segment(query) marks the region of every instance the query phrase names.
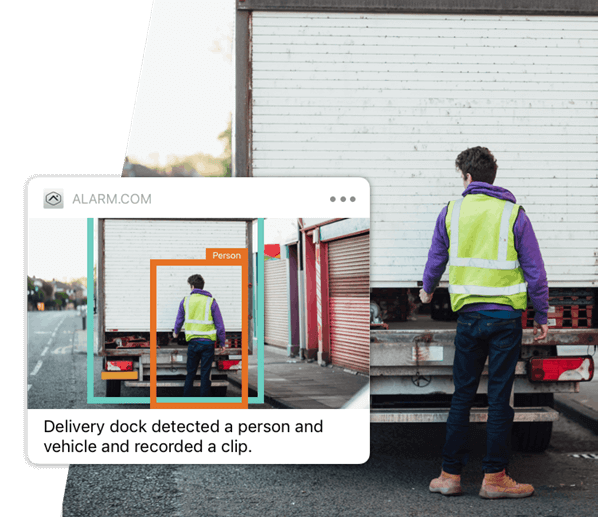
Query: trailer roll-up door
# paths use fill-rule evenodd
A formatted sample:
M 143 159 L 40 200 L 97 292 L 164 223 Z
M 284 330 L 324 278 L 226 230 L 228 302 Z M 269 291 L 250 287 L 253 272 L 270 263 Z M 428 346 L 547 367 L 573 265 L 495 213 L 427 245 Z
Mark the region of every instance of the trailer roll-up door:
M 496 184 L 512 190 L 530 217 L 539 240 L 551 286 L 598 286 L 598 266 L 594 257 L 598 231 L 598 180 L 596 174 L 598 119 L 598 17 L 471 15 L 252 11 L 250 18 L 250 123 L 248 172 L 254 176 L 366 176 L 371 184 L 372 201 L 371 287 L 415 287 L 422 276 L 436 217 L 448 200 L 460 197 L 463 188 L 453 165 L 458 152 L 480 144 L 493 150 L 499 165 Z
M 369 256 L 370 252 L 369 241 L 369 233 L 366 234 L 330 241 L 328 247 L 329 311 L 330 333 L 330 351 L 332 364 L 343 366 L 366 373 L 369 373 L 369 320 L 370 316 L 369 299 Z

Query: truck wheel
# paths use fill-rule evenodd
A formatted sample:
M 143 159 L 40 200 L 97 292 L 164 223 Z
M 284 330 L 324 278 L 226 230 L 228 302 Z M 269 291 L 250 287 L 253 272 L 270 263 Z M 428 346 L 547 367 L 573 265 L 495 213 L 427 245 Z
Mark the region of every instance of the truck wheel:
M 109 397 L 120 397 L 121 385 L 121 381 L 119 380 L 107 380 L 106 383 L 106 396 Z
M 550 443 L 552 431 L 552 422 L 514 422 L 512 433 L 513 446 L 520 451 L 529 452 L 542 452 L 546 450 Z M 539 394 L 534 394 L 516 395 L 520 407 L 554 406 L 554 397 L 552 393 L 541 393 Z

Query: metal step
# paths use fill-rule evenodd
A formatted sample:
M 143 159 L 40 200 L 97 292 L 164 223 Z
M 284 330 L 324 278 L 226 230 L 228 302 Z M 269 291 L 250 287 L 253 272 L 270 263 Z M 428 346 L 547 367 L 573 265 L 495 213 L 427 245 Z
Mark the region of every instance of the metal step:
M 371 409 L 370 414 L 370 423 L 446 423 L 449 411 L 447 408 L 429 409 Z M 515 409 L 514 422 L 547 422 L 559 420 L 559 412 L 549 407 L 521 407 Z M 488 408 L 472 408 L 470 415 L 470 422 L 483 423 L 487 422 L 488 416 Z
M 184 387 L 185 381 L 183 380 L 179 381 L 174 380 L 170 381 L 158 381 L 157 384 L 158 387 Z M 150 387 L 150 381 L 125 381 L 124 385 L 127 387 Z M 221 387 L 228 386 L 228 381 L 211 381 L 211 387 Z M 195 380 L 192 386 L 201 386 L 201 381 L 199 380 Z

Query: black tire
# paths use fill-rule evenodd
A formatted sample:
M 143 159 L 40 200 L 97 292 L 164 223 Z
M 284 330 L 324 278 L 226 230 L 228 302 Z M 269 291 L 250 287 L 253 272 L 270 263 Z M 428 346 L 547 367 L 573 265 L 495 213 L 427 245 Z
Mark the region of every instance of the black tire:
M 517 422 L 513 424 L 512 435 L 512 445 L 518 450 L 526 452 L 544 452 L 550 444 L 553 422 Z M 534 407 L 543 406 L 554 407 L 554 395 L 551 393 L 534 394 L 516 395 L 517 402 L 516 406 L 523 407 Z
M 107 380 L 106 383 L 106 396 L 109 397 L 120 397 L 121 387 L 121 381 L 119 380 Z

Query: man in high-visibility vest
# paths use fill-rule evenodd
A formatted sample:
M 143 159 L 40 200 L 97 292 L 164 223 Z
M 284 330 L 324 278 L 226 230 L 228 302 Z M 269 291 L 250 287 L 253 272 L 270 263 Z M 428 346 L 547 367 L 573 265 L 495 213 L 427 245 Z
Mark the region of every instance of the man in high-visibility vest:
M 217 303 L 210 293 L 203 290 L 205 282 L 201 275 L 197 274 L 188 277 L 188 282 L 192 292 L 181 301 L 176 319 L 173 336 L 175 340 L 183 327 L 188 346 L 187 357 L 187 372 L 184 390 L 184 397 L 192 397 L 193 383 L 199 364 L 201 378 L 200 397 L 209 397 L 211 384 L 210 375 L 211 368 L 214 357 L 214 349 L 216 342 L 224 348 L 226 337 L 224 323 Z
M 520 356 L 522 332 L 521 315 L 526 308 L 528 294 L 535 311 L 534 340 L 542 340 L 547 336 L 548 287 L 545 269 L 537 240 L 528 217 L 508 190 L 493 185 L 496 176 L 497 164 L 491 152 L 482 146 L 464 150 L 456 159 L 456 166 L 462 177 L 465 189 L 460 199 L 449 203 L 438 216 L 420 293 L 421 302 L 429 303 L 449 262 L 449 291 L 452 310 L 459 313 L 453 367 L 454 391 L 447 423 L 441 475 L 430 483 L 430 491 L 448 495 L 461 494 L 460 474 L 468 459 L 469 417 L 485 362 L 488 357 L 488 394 L 487 451 L 483 462 L 484 478 L 479 496 L 486 498 L 517 498 L 531 496 L 535 489 L 530 485 L 517 483 L 505 473 L 509 458 L 509 441 L 514 415 L 510 402 L 516 364 Z

